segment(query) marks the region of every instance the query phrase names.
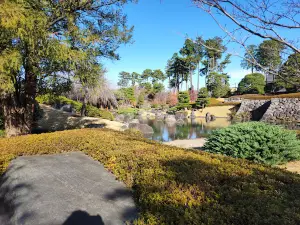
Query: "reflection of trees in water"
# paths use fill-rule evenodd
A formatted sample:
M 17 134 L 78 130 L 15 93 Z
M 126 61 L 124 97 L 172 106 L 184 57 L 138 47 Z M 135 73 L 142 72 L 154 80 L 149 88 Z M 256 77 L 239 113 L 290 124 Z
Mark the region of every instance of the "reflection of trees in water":
M 195 118 L 197 119 L 186 120 L 184 124 L 178 125 L 180 124 L 169 124 L 162 121 L 153 120 L 149 120 L 147 123 L 153 128 L 154 132 L 152 139 L 159 141 L 170 141 L 178 139 L 188 139 L 206 137 L 213 130 L 222 127 L 228 126 L 231 123 L 224 119 L 218 119 L 209 123 L 206 123 L 204 118 Z

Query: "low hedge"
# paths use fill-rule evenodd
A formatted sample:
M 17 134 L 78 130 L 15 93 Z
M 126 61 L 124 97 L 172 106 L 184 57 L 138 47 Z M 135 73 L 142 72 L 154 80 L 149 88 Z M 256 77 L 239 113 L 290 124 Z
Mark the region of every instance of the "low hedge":
M 240 95 L 232 96 L 229 98 L 239 98 L 255 100 L 269 100 L 273 98 L 300 98 L 300 92 L 296 93 L 283 94 L 275 95 L 264 95 L 254 94 L 250 94 Z
M 78 114 L 79 113 L 80 113 L 82 107 L 82 103 L 77 101 L 72 100 L 63 96 L 55 96 L 47 94 L 45 95 L 41 95 L 36 97 L 37 102 L 41 104 L 54 105 L 58 104 L 61 105 L 72 105 L 72 106 Z M 87 108 L 87 116 L 94 117 L 100 117 L 104 119 L 113 120 L 114 120 L 114 117 L 112 113 L 106 110 L 103 110 L 98 108 L 91 105 L 88 105 Z
M 103 129 L 81 129 L 35 135 L 30 135 L 0 140 L 0 169 L 3 174 L 12 158 L 23 155 L 49 154 L 72 151 L 82 151 L 100 162 L 120 180 L 133 190 L 134 198 L 140 212 L 139 218 L 133 223 L 137 225 L 148 224 L 154 225 L 159 224 L 195 224 L 261 224 L 284 225 L 300 224 L 300 176 L 280 169 L 252 163 L 246 160 L 232 158 L 194 150 L 186 150 L 161 144 L 135 136 L 129 133 L 125 133 Z
M 297 135 L 295 131 L 288 130 L 276 125 L 272 125 L 261 122 L 248 122 L 246 123 L 238 123 L 225 128 L 219 129 L 212 132 L 204 146 L 204 149 L 209 152 L 223 154 L 229 156 L 251 160 L 259 163 L 263 163 L 271 165 L 283 164 L 289 161 L 300 159 L 300 140 L 297 140 Z

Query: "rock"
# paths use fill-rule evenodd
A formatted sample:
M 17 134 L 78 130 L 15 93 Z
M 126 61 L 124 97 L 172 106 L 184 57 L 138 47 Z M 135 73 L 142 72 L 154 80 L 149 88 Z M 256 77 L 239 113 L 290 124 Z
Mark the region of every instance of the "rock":
M 73 109 L 72 105 L 64 105 L 59 109 L 65 112 L 67 112 L 72 113 L 72 109 Z
M 178 119 L 176 122 L 176 124 L 181 125 L 185 124 L 185 121 L 181 119 Z
M 147 119 L 154 120 L 156 117 L 154 113 L 148 113 L 147 115 Z
M 205 117 L 206 121 L 207 122 L 211 121 L 211 114 L 208 112 L 207 112 Z
M 213 121 L 217 120 L 216 119 L 216 116 L 212 115 L 211 116 L 210 120 Z
M 140 123 L 138 119 L 135 119 L 131 120 L 130 124 L 131 123 Z
M 162 122 L 165 118 L 165 115 L 161 112 L 157 112 L 155 115 L 155 119 L 157 120 L 161 120 Z
M 133 115 L 135 114 L 126 114 L 124 117 L 124 122 L 129 122 L 133 120 L 135 116 Z
M 135 129 L 140 131 L 144 134 L 153 134 L 154 132 L 152 127 L 146 124 L 134 123 L 129 123 L 129 124 L 128 128 L 131 129 Z
M 125 116 L 122 114 L 117 114 L 115 117 L 115 121 L 122 122 L 124 122 Z
M 180 111 L 175 113 L 175 118 L 178 119 L 182 119 L 182 120 L 187 118 L 187 113 L 185 111 L 181 112 Z
M 166 123 L 176 123 L 176 120 L 175 115 L 167 115 L 165 119 Z

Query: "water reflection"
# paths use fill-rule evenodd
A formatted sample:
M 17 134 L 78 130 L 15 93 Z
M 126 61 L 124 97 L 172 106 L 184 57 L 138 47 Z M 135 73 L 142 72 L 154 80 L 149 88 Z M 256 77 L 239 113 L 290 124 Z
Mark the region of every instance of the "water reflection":
M 207 123 L 204 118 L 198 118 L 191 120 L 185 120 L 183 124 L 164 123 L 164 121 L 150 120 L 146 122 L 152 127 L 155 133 L 150 138 L 154 140 L 165 142 L 180 139 L 192 139 L 204 137 L 208 135 L 212 130 L 228 126 L 232 123 L 226 118 L 219 118 L 213 121 Z

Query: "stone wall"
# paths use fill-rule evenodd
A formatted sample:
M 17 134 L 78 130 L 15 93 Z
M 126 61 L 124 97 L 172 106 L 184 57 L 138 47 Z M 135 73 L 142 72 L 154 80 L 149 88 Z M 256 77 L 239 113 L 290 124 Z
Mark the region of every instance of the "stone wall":
M 266 103 L 270 101 L 268 100 L 250 100 L 246 99 L 242 101 L 239 110 L 238 108 L 237 114 L 239 114 L 247 112 L 251 112 L 257 109 Z
M 279 120 L 288 121 L 296 121 L 300 122 L 300 98 L 275 98 L 271 100 L 271 103 L 267 110 L 264 114 L 261 120 L 264 121 L 275 121 Z

